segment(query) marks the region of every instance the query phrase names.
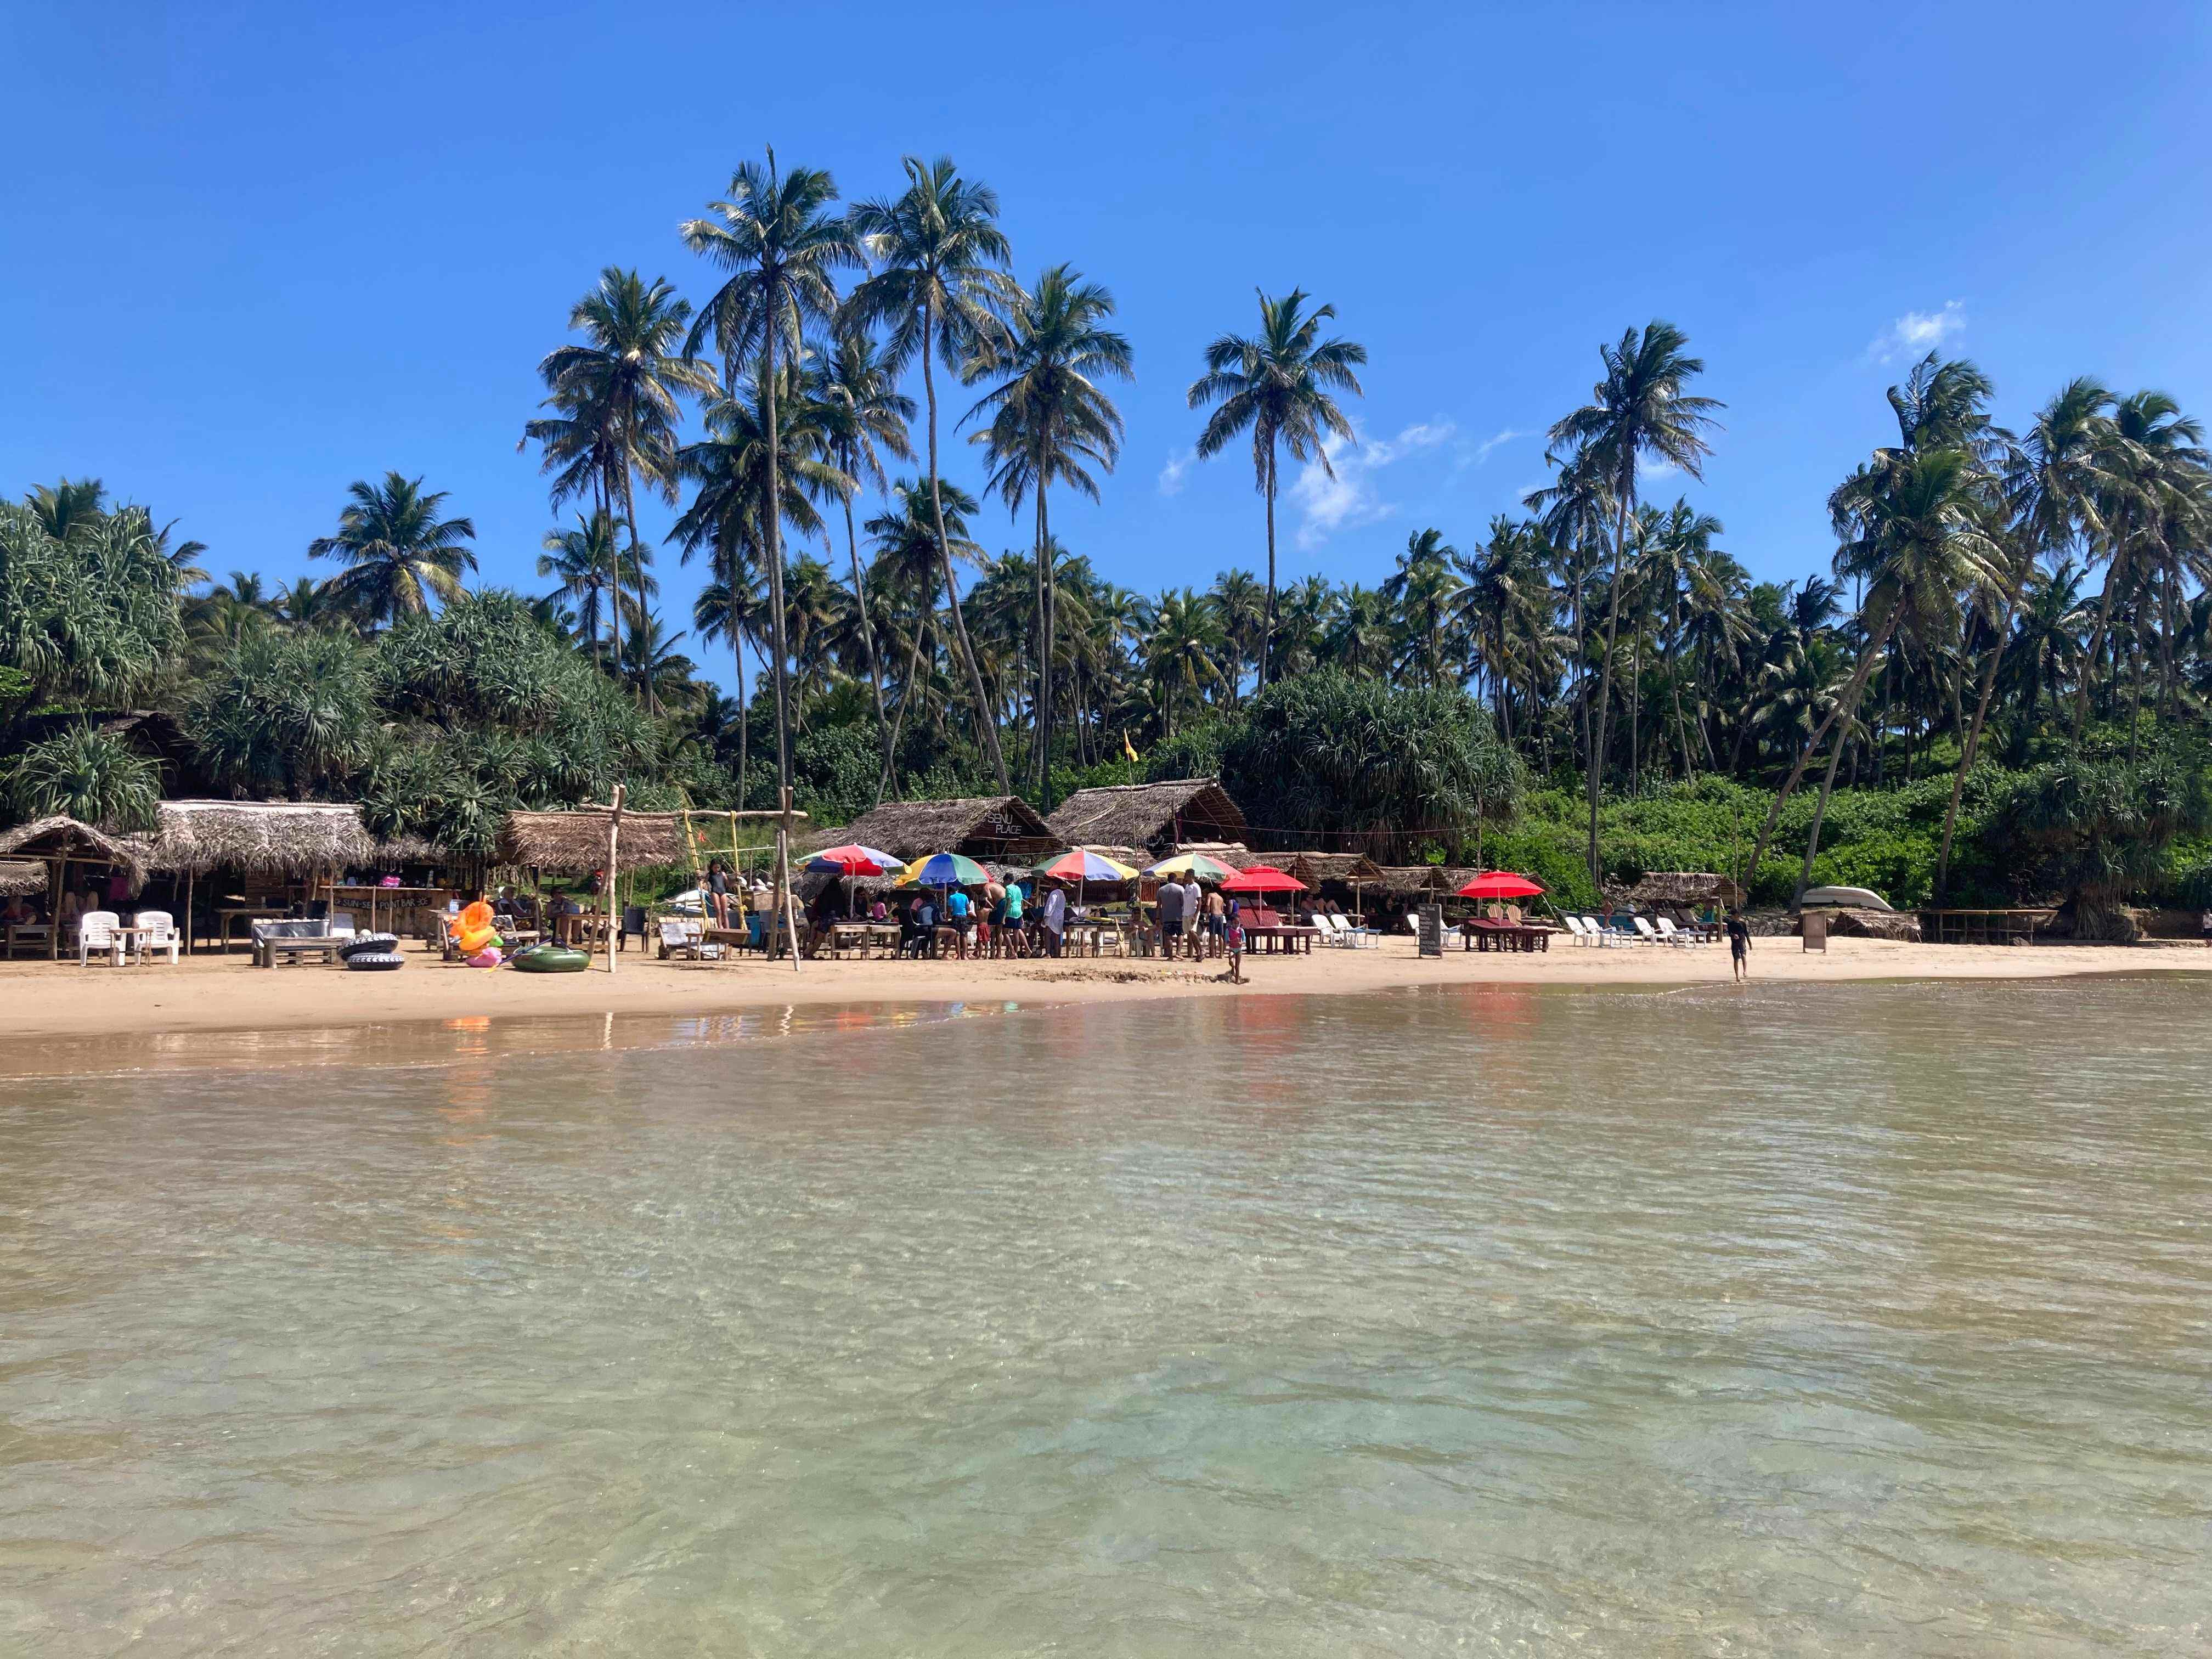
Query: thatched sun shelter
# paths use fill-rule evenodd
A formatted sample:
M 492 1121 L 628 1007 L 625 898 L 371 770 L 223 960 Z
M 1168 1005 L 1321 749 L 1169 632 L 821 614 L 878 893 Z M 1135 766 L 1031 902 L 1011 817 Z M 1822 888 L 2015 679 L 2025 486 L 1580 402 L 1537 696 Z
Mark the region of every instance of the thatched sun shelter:
M 219 869 L 234 869 L 252 876 L 298 878 L 368 864 L 376 859 L 378 846 L 362 823 L 359 806 L 349 804 L 210 800 L 173 800 L 161 802 L 159 827 L 148 862 L 157 870 L 198 875 Z
M 27 860 L 0 860 L 0 896 L 46 892 L 49 879 L 47 868 L 44 864 Z
M 951 852 L 981 861 L 1022 866 L 1066 845 L 1022 797 L 1009 795 L 928 801 L 884 803 L 842 828 L 817 831 L 794 843 L 793 860 L 830 846 L 853 842 L 909 860 L 939 852 Z
M 1070 796 L 1051 816 L 1048 827 L 1061 846 L 1117 845 L 1149 850 L 1155 858 L 1176 845 L 1207 842 L 1248 843 L 1250 833 L 1242 811 L 1214 776 L 1084 789 Z
M 495 855 L 500 863 L 554 872 L 586 873 L 607 867 L 610 811 L 586 808 L 563 811 L 515 811 L 509 813 L 499 836 Z M 620 821 L 618 852 L 620 870 L 660 866 L 689 866 L 696 855 L 681 813 L 623 811 Z
M 64 816 L 54 815 L 0 833 L 0 855 L 16 860 L 39 860 L 58 871 L 73 864 L 124 871 L 134 889 L 143 884 L 147 868 L 141 845 Z

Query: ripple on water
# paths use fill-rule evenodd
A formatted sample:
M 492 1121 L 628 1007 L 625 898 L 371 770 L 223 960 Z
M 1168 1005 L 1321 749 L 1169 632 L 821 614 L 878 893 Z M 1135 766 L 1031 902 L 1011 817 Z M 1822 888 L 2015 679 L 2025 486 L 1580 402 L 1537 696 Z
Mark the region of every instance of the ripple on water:
M 13 1079 L 0 1097 L 0 1648 L 46 1654 L 253 1652 L 1284 1653 L 2194 1654 L 2206 1646 L 2211 1147 L 2197 1054 L 2212 986 L 2148 980 L 1588 995 L 1518 988 L 1073 1008 L 887 1031 L 686 1024 L 456 1035 L 471 1047 L 398 1066 L 158 1067 L 137 1078 Z

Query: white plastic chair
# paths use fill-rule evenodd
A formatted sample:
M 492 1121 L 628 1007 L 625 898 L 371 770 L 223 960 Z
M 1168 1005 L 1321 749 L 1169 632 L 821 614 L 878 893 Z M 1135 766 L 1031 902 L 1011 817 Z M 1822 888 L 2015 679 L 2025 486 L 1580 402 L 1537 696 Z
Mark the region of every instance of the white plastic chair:
M 1600 946 L 1612 947 L 1632 941 L 1629 939 L 1606 926 L 1595 915 L 1585 915 L 1581 918 L 1585 929 Z
M 1705 942 L 1702 939 L 1679 929 L 1670 918 L 1662 915 L 1656 918 L 1656 923 L 1660 937 L 1668 943 L 1686 946 L 1692 946 Z
M 142 931 L 136 938 L 137 952 L 142 961 L 149 954 L 166 952 L 172 965 L 177 964 L 181 939 L 169 912 L 148 910 L 136 913 L 132 925 Z
M 85 912 L 80 918 L 78 937 L 80 966 L 88 965 L 92 954 L 95 951 L 110 958 L 114 966 L 121 966 L 123 959 L 123 941 L 114 930 L 120 925 L 117 913 L 100 910 Z
M 1631 918 L 1638 939 L 1644 943 L 1664 943 L 1678 945 L 1683 945 L 1684 941 L 1679 938 L 1665 938 L 1654 929 L 1650 921 L 1640 915 Z
M 1576 944 L 1587 947 L 1597 943 L 1595 938 L 1585 927 L 1580 918 L 1573 915 L 1562 913 L 1562 920 L 1569 934 Z

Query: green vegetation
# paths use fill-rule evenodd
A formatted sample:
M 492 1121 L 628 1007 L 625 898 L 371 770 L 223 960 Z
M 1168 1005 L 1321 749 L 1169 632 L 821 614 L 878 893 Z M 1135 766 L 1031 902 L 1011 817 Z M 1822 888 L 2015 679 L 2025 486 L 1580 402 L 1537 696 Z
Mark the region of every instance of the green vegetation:
M 1773 903 L 1817 881 L 1874 887 L 1898 903 L 2063 901 L 2085 934 L 2124 933 L 2127 900 L 2212 897 L 2205 803 L 2212 691 L 2212 475 L 2198 426 L 2163 394 L 2073 380 L 2010 431 L 1980 370 L 1930 355 L 1888 392 L 1896 441 L 1837 471 L 1832 561 L 1791 582 L 1753 581 L 1717 514 L 1650 489 L 1668 471 L 1698 481 L 1723 414 L 1681 331 L 1656 319 L 1603 346 L 1591 397 L 1549 428 L 1552 482 L 1485 526 L 1415 526 L 1376 584 L 1279 579 L 1276 520 L 1281 458 L 1329 470 L 1369 354 L 1304 290 L 1259 295 L 1258 328 L 1177 347 L 1199 458 L 1249 451 L 1258 496 L 1249 568 L 1147 595 L 1112 581 L 1113 550 L 1069 547 L 1053 526 L 1056 503 L 1109 489 L 1123 435 L 1114 392 L 1139 368 L 1108 288 L 1062 264 L 1018 283 L 994 191 L 945 159 L 904 158 L 896 190 L 847 207 L 832 177 L 769 153 L 675 234 L 702 286 L 609 266 L 538 366 L 544 401 L 520 428 L 550 482 L 536 598 L 476 588 L 477 531 L 445 491 L 393 471 L 353 483 L 291 586 L 198 568 L 205 550 L 86 479 L 36 487 L 0 515 L 0 810 L 143 821 L 151 789 L 362 799 L 378 827 L 482 850 L 506 809 L 599 800 L 620 781 L 639 803 L 771 806 L 783 787 L 820 819 L 843 820 L 884 799 L 1022 787 L 1043 805 L 1084 784 L 1215 771 L 1271 837 L 1522 868 L 1576 899 L 1655 868 L 1729 870 Z M 636 509 L 641 490 L 677 508 L 669 543 L 708 577 L 689 618 L 668 616 Z M 188 751 L 159 777 L 104 717 L 146 706 L 175 715 Z M 986 465 L 981 500 L 943 475 L 942 445 L 965 434 Z M 705 680 L 685 646 L 728 650 L 735 696 Z M 1006 510 L 1016 546 L 987 548 L 995 507 Z

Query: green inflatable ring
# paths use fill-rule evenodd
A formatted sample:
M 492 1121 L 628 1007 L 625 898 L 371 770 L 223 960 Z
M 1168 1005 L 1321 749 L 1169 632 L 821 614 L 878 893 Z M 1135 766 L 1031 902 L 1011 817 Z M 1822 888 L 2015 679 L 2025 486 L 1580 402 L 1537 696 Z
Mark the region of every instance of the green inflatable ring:
M 545 943 L 525 947 L 511 959 L 509 965 L 516 970 L 529 973 L 570 973 L 585 971 L 592 959 L 590 954 L 580 949 L 552 943 Z

